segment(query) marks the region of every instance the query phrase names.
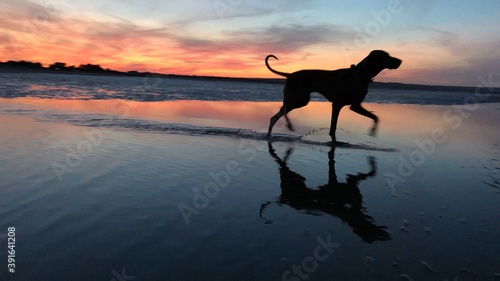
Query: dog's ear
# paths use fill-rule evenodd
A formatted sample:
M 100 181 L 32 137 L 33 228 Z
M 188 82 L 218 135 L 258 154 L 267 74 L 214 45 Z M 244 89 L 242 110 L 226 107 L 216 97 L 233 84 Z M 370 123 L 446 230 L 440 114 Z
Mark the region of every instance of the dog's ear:
M 379 50 L 374 50 L 370 52 L 369 56 L 381 56 L 381 57 L 385 56 L 389 56 L 389 53 L 385 52 L 387 51 Z

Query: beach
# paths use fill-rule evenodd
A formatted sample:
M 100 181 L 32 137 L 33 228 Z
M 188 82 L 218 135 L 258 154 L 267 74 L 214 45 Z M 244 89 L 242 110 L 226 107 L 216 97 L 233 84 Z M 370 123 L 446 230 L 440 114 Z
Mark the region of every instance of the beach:
M 0 99 L 0 204 L 0 248 L 0 280 L 499 280 L 500 264 L 497 255 L 500 248 L 500 206 L 500 126 L 497 121 L 500 110 L 500 103 L 475 103 L 467 102 L 443 105 L 424 105 L 397 103 L 366 103 L 365 107 L 379 116 L 380 124 L 376 137 L 368 136 L 371 121 L 344 108 L 340 115 L 337 139 L 343 143 L 334 148 L 327 144 L 331 104 L 317 100 L 289 115 L 296 128 L 295 132 L 287 131 L 282 119 L 275 126 L 273 139 L 264 138 L 269 120 L 282 104 L 275 101 L 180 100 L 144 101 L 108 98 L 62 98 L 31 95 Z M 15 273 L 7 272 L 7 242 L 11 227 L 15 228 Z M 85 89 L 75 95 L 92 95 Z

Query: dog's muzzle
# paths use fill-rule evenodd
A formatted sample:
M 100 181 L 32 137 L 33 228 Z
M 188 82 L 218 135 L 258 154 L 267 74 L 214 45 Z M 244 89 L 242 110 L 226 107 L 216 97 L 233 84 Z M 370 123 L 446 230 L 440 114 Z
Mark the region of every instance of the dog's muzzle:
M 399 68 L 400 64 L 401 66 L 402 60 L 392 57 L 391 56 L 388 62 L 388 66 L 387 68 L 391 69 L 395 69 Z

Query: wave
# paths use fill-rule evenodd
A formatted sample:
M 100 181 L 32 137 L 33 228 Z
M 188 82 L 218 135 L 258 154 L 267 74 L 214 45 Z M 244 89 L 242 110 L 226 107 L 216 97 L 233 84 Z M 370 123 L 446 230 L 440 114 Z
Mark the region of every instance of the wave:
M 0 73 L 0 98 L 11 98 L 26 97 L 52 99 L 98 100 L 115 99 L 150 102 L 160 101 L 183 100 L 228 101 L 274 101 L 278 102 L 282 100 L 283 85 L 279 84 L 257 83 L 252 83 L 236 81 L 212 81 L 172 78 L 160 78 L 150 79 L 138 77 L 91 76 L 79 75 L 35 74 L 21 74 Z M 371 103 L 419 104 L 423 105 L 444 105 L 463 104 L 469 99 L 474 98 L 474 91 L 434 91 L 427 90 L 371 87 L 365 101 Z M 478 103 L 495 103 L 500 102 L 500 94 L 496 92 L 483 99 L 477 99 Z M 327 101 L 321 95 L 314 93 L 311 97 L 311 101 Z
M 121 129 L 154 133 L 160 133 L 193 136 L 210 136 L 273 142 L 282 142 L 295 143 L 299 145 L 314 146 L 331 147 L 333 143 L 306 139 L 299 135 L 275 133 L 268 138 L 266 133 L 243 128 L 219 127 L 188 124 L 163 122 L 145 119 L 113 117 L 108 115 L 100 114 L 86 114 L 47 113 L 38 117 L 39 121 L 65 122 L 75 126 L 81 126 L 108 129 Z M 366 144 L 354 144 L 343 142 L 337 142 L 335 146 L 341 148 L 389 152 L 396 152 L 396 149 Z

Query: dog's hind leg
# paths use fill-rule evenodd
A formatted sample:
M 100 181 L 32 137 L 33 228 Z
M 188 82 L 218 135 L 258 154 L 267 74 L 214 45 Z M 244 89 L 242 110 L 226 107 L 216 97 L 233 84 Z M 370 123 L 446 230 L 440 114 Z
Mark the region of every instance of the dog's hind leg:
M 271 117 L 267 135 L 268 139 L 271 135 L 272 130 L 276 122 L 284 115 L 287 123 L 287 127 L 292 131 L 294 130 L 293 126 L 290 121 L 288 117 L 287 118 L 287 113 L 289 113 L 293 108 L 288 107 L 285 105 L 283 105 L 277 113 L 272 117 Z
M 329 134 L 330 135 L 332 140 L 332 144 L 335 144 L 336 142 L 336 132 L 338 117 L 343 106 L 336 103 L 333 103 L 332 106 L 332 112 L 330 129 Z
M 283 112 L 284 107 L 285 106 L 281 107 L 279 111 L 274 116 L 270 118 L 270 122 L 268 130 L 267 137 L 269 138 L 271 135 L 272 130 L 276 122 L 284 115 Z
M 292 109 L 286 107 L 287 106 L 283 106 L 285 107 L 284 111 L 285 112 L 284 115 L 287 125 L 287 126 L 290 131 L 295 131 L 294 127 L 291 122 L 287 114 L 294 108 L 290 108 Z

